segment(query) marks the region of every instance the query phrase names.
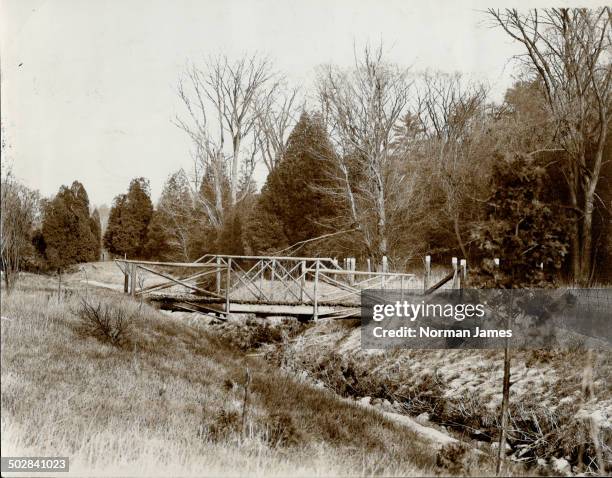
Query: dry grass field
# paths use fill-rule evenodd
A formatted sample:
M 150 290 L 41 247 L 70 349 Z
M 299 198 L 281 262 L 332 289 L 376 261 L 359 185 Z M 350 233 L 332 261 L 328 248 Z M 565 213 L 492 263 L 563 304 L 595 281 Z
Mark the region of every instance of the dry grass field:
M 296 379 L 260 357 L 252 357 L 195 323 L 170 318 L 145 304 L 122 297 L 114 291 L 85 285 L 78 274 L 66 278 L 59 297 L 55 278 L 24 274 L 12 295 L 2 294 L 1 352 L 2 414 L 1 426 L 3 456 L 70 456 L 70 476 L 306 476 L 371 475 L 400 476 L 448 474 L 443 455 L 454 452 L 373 410 L 342 399 L 332 392 Z M 101 333 L 87 321 L 83 301 L 111 314 L 123 315 L 127 326 L 116 333 L 112 323 L 107 333 Z M 473 468 L 486 475 L 491 469 L 485 457 Z M 103 277 L 92 278 L 88 279 L 105 282 Z

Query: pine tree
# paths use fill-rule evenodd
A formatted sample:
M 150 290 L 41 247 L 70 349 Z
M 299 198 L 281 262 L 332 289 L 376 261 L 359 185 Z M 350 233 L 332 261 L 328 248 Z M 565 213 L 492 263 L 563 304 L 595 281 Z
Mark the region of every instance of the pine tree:
M 226 220 L 217 240 L 217 245 L 216 249 L 220 254 L 243 255 L 245 252 L 243 241 L 243 232 L 241 214 L 239 208 L 234 208 L 232 212 L 226 216 Z
M 127 236 L 122 226 L 122 215 L 125 209 L 127 198 L 125 194 L 120 194 L 114 198 L 110 211 L 106 230 L 103 239 L 103 244 L 105 248 L 113 254 L 117 254 L 121 255 L 123 251 L 127 250 L 128 246 Z
M 319 236 L 327 230 L 322 226 L 335 212 L 328 195 L 321 192 L 321 188 L 328 185 L 328 160 L 334 152 L 325 130 L 319 119 L 304 112 L 288 139 L 286 151 L 275 170 L 270 173 L 260 195 L 257 206 L 253 210 L 253 214 L 248 220 L 249 242 L 254 251 L 269 250 L 274 244 L 285 243 L 292 244 Z M 275 238 L 270 233 L 271 228 L 283 230 L 274 232 Z
M 136 258 L 144 255 L 144 249 L 147 241 L 146 237 L 149 223 L 153 213 L 153 206 L 150 198 L 149 183 L 145 178 L 136 178 L 131 181 L 127 194 L 117 196 L 114 200 L 109 217 L 109 221 L 104 238 L 104 245 L 111 253 L 119 255 L 126 255 L 131 258 Z
M 91 227 L 91 219 L 89 215 L 89 202 L 87 193 L 83 185 L 75 180 L 70 187 L 62 186 L 56 196 L 45 204 L 42 231 L 42 243 L 44 243 L 44 253 L 49 266 L 55 268 L 63 268 L 72 264 L 97 260 L 96 249 L 96 240 Z
M 150 259 L 159 260 L 173 260 L 173 247 L 168 243 L 167 220 L 163 214 L 156 210 L 153 213 L 152 218 L 148 226 L 147 239 L 144 250 L 144 256 Z
M 248 218 L 246 226 L 246 235 L 248 244 L 253 254 L 267 254 L 275 252 L 285 248 L 289 245 L 283 229 L 279 216 L 275 214 L 274 210 L 265 204 L 267 195 L 263 190 Z
M 101 253 L 102 238 L 100 214 L 97 208 L 95 208 L 90 218 L 90 229 L 92 234 L 93 248 L 93 254 L 97 261 L 99 260 Z

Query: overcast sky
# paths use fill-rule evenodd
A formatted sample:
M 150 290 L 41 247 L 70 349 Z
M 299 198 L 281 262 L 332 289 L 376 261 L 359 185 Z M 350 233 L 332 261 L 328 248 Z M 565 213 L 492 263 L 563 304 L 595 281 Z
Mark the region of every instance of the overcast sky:
M 191 164 L 189 139 L 171 123 L 181 109 L 176 93 L 176 84 L 188 61 L 197 63 L 210 54 L 225 53 L 232 58 L 256 51 L 269 56 L 292 83 L 311 87 L 316 66 L 327 62 L 347 67 L 352 61 L 354 45 L 383 41 L 390 60 L 416 70 L 428 68 L 461 72 L 488 82 L 497 100 L 513 80 L 514 64 L 507 61 L 519 49 L 499 30 L 490 28 L 482 12 L 491 2 L 474 1 L 310 0 L 177 0 L 0 0 L 2 125 L 7 147 L 3 160 L 11 161 L 16 175 L 29 186 L 48 196 L 78 178 L 85 186 L 93 204 L 110 204 L 114 196 L 126 190 L 131 177 L 149 177 L 155 201 L 169 173 Z

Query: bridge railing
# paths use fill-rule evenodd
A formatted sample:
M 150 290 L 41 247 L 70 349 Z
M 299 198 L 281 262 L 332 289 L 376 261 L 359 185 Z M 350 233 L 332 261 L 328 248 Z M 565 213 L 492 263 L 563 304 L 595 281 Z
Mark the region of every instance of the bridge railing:
M 337 306 L 352 310 L 360 306 L 360 294 L 365 289 L 416 289 L 420 286 L 415 275 L 408 273 L 355 270 L 354 264 L 347 269 L 340 267 L 337 260 L 331 258 L 266 256 L 247 256 L 206 254 L 194 262 L 186 263 L 119 259 L 115 261 L 124 274 L 124 291 L 134 296 L 162 296 L 191 295 L 199 300 L 224 305 L 223 312 L 229 313 L 233 304 L 274 304 L 311 306 L 314 317 L 318 317 L 320 306 Z

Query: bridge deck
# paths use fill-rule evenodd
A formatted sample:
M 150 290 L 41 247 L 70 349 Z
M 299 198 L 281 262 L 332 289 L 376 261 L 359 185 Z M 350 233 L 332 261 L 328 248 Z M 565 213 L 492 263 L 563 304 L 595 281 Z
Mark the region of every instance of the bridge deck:
M 249 300 L 231 299 L 229 313 L 249 313 L 260 315 L 314 316 L 314 304 L 285 301 L 265 302 Z M 226 309 L 227 304 L 224 299 L 205 297 L 200 297 L 196 295 L 178 294 L 174 295 L 149 295 L 149 301 L 158 304 L 161 309 L 186 309 L 203 312 L 228 313 Z M 324 302 L 318 304 L 317 309 L 318 317 L 323 317 L 340 315 L 347 317 L 359 317 L 360 311 L 360 304 L 346 302 L 342 303 Z

